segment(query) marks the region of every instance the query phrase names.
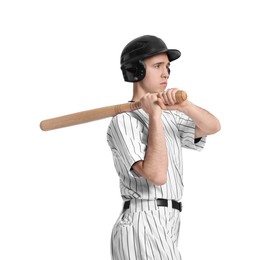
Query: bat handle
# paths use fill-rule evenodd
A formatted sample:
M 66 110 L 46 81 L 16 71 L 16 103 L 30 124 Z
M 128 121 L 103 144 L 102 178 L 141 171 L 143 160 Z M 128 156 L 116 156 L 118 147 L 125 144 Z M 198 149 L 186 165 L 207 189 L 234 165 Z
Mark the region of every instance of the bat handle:
M 115 105 L 114 108 L 115 115 L 118 114 L 126 112 L 130 112 L 141 108 L 141 102 L 139 101 L 135 102 L 132 102 L 123 104 Z
M 118 105 L 114 106 L 115 115 L 116 114 L 120 114 L 120 113 L 133 111 L 141 108 L 141 101 L 138 101 L 134 102 L 123 104 Z M 178 90 L 176 93 L 176 104 L 180 104 L 181 103 L 187 99 L 187 94 L 186 92 L 182 90 Z

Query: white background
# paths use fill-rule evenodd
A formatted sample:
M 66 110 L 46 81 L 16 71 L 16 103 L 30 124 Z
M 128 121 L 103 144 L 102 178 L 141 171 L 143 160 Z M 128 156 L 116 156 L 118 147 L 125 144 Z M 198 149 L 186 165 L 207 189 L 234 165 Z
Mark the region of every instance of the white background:
M 169 48 L 178 48 L 182 53 L 181 58 L 171 64 L 172 71 L 169 86 L 186 90 L 191 101 L 215 114 L 221 120 L 222 130 L 217 134 L 209 137 L 205 148 L 202 152 L 184 151 L 184 177 L 185 189 L 180 238 L 180 249 L 183 259 L 219 260 L 223 259 L 266 260 L 265 243 L 266 225 L 265 192 L 265 100 L 264 96 L 266 83 L 265 72 L 266 51 L 265 28 L 266 20 L 264 2 L 259 0 L 245 1 L 230 0 L 146 1 L 141 0 L 131 1 L 61 1 L 57 0 L 35 1 L 17 1 L 7 0 L 0 3 L 0 152 L 0 260 L 39 259 L 110 259 L 110 236 L 113 225 L 119 215 L 122 204 L 120 197 L 118 180 L 106 138 L 109 119 L 47 132 L 40 131 L 39 124 L 41 120 L 57 116 L 114 104 L 125 103 L 131 98 L 131 84 L 123 82 L 119 61 L 122 48 L 133 38 L 146 34 L 153 34 L 163 39 Z

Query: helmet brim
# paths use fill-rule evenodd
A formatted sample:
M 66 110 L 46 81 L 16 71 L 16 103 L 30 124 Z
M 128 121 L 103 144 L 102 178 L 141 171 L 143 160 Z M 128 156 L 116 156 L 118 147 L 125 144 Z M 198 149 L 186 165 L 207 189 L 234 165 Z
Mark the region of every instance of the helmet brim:
M 168 49 L 166 52 L 169 60 L 170 62 L 175 60 L 179 58 L 181 56 L 181 52 L 179 50 L 173 49 Z
M 169 61 L 170 62 L 171 62 L 177 59 L 181 56 L 181 52 L 179 50 L 175 49 L 163 49 L 159 51 L 157 49 L 155 52 L 151 52 L 146 55 L 142 55 L 142 59 L 141 59 L 138 57 L 134 57 L 134 60 L 144 60 L 151 57 L 159 54 L 166 53 L 168 57 Z

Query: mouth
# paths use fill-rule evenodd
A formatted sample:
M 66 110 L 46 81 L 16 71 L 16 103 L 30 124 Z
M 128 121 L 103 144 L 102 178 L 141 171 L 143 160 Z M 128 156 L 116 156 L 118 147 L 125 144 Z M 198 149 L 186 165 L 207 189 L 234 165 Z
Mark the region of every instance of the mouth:
M 161 82 L 160 85 L 165 86 L 167 86 L 167 82 Z

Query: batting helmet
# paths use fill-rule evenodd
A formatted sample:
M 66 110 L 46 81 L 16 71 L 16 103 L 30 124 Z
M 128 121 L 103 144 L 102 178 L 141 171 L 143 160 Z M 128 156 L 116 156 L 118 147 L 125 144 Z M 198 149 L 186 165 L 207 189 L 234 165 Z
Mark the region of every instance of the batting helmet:
M 149 35 L 144 35 L 133 40 L 126 45 L 122 52 L 120 61 L 121 67 L 123 74 L 124 80 L 128 82 L 135 82 L 140 81 L 145 78 L 146 72 L 146 67 L 144 61 L 146 58 L 162 53 L 166 53 L 170 62 L 179 58 L 181 54 L 181 52 L 175 49 L 168 49 L 165 43 L 159 38 L 155 36 Z

